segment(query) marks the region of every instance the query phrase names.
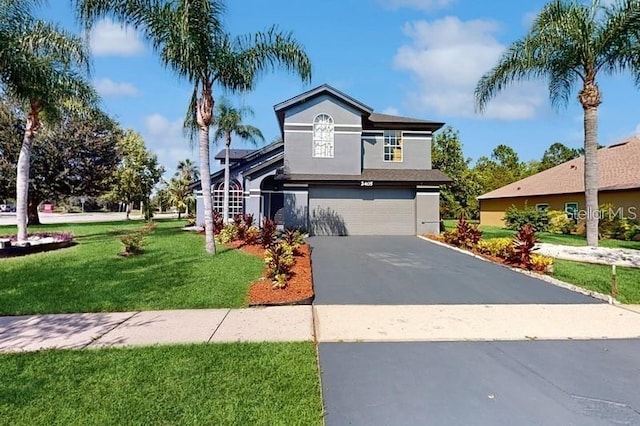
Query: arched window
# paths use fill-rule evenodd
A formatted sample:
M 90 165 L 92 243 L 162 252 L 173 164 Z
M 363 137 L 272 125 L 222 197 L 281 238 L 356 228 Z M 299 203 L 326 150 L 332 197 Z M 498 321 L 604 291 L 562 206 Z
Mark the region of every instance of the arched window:
M 313 157 L 320 158 L 334 158 L 334 122 L 332 117 L 327 114 L 320 114 L 315 117 L 313 125 Z
M 234 215 L 244 213 L 243 208 L 244 195 L 242 185 L 236 180 L 231 180 L 229 186 L 229 219 L 233 219 Z M 224 181 L 220 181 L 214 185 L 212 193 L 212 200 L 213 210 L 216 210 L 221 213 L 223 212 L 224 196 Z

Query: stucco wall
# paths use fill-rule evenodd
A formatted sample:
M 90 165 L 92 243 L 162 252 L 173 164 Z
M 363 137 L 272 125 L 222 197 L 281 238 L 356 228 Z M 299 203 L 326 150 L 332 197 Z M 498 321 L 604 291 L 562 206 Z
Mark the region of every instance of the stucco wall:
M 537 204 L 548 204 L 550 210 L 559 210 L 563 211 L 565 208 L 565 203 L 570 203 L 577 202 L 580 210 L 585 208 L 585 201 L 584 194 L 562 194 L 558 195 L 553 195 L 529 197 L 522 197 L 503 199 L 480 200 L 480 221 L 482 225 L 497 226 L 504 226 L 503 218 L 506 211 L 512 204 L 519 208 L 523 208 L 527 205 L 533 207 Z M 640 190 L 631 191 L 599 192 L 599 204 L 612 203 L 616 208 L 621 207 L 627 216 L 637 215 L 637 219 L 640 219 Z
M 323 95 L 291 108 L 286 113 L 284 122 L 285 130 L 285 167 L 288 173 L 297 174 L 361 174 L 361 116 L 359 112 L 351 107 L 327 95 Z M 323 113 L 331 116 L 334 121 L 334 158 L 313 158 L 312 124 L 316 116 Z
M 402 139 L 403 162 L 384 162 L 384 144 L 382 131 L 379 135 L 371 136 L 365 136 L 362 138 L 363 148 L 363 167 L 366 169 L 431 169 L 431 148 L 432 138 L 423 133 L 407 132 Z M 414 136 L 420 134 L 420 136 Z

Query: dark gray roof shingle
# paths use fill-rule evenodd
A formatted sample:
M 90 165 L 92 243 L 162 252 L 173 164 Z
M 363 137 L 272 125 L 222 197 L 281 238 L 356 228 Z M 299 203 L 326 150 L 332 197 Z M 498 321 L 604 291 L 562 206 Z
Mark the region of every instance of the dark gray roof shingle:
M 451 179 L 439 170 L 399 169 L 364 169 L 360 175 L 341 175 L 319 174 L 287 174 L 279 175 L 277 179 L 286 181 L 327 182 L 354 182 L 359 181 L 420 183 L 421 182 L 431 184 L 444 184 L 452 181 Z

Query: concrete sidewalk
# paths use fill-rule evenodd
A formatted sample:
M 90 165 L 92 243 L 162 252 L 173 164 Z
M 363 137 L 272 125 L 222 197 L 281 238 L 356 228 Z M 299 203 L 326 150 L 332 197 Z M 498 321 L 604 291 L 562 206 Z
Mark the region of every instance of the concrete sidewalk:
M 313 323 L 311 306 L 286 306 L 267 308 L 155 311 L 112 313 L 95 313 L 0 317 L 0 352 L 36 351 L 42 349 L 73 349 L 136 346 L 159 344 L 218 342 L 301 341 L 313 341 Z
M 640 306 L 609 305 L 605 304 L 565 305 L 416 305 L 402 306 L 336 305 L 292 306 L 240 309 L 189 310 L 69 314 L 32 316 L 0 317 L 0 352 L 36 351 L 42 349 L 72 349 L 138 346 L 160 344 L 219 342 L 304 341 L 334 342 L 500 341 L 640 338 Z

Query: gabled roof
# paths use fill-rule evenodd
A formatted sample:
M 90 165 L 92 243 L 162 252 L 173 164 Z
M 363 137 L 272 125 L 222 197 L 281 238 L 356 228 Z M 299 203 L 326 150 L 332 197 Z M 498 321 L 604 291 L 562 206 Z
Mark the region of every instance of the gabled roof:
M 241 160 L 247 155 L 251 153 L 256 150 L 246 149 L 230 149 L 229 156 L 230 160 Z M 225 160 L 225 149 L 220 150 L 214 158 L 221 161 Z
M 445 123 L 391 115 L 374 113 L 372 108 L 327 84 L 324 84 L 315 88 L 289 99 L 274 106 L 275 111 L 281 131 L 284 135 L 284 118 L 286 110 L 297 105 L 308 101 L 318 96 L 327 94 L 354 108 L 362 114 L 362 125 L 364 130 L 404 130 L 427 131 L 435 132 L 442 127 Z
M 284 143 L 280 141 L 276 141 L 256 150 L 244 150 L 248 152 L 243 156 L 235 160 L 242 160 L 230 165 L 230 170 L 233 171 L 243 167 L 251 173 L 255 173 L 255 169 L 265 162 L 270 160 L 274 156 L 283 156 L 283 152 Z M 210 174 L 212 182 L 222 176 L 224 168 Z M 199 180 L 189 185 L 189 189 L 201 190 L 201 181 Z M 257 163 L 252 164 L 250 163 L 258 159 Z M 223 149 L 222 154 L 224 159 L 224 151 Z M 215 157 L 217 158 L 220 153 Z
M 372 113 L 373 109 L 350 96 L 338 90 L 327 84 L 324 84 L 315 88 L 275 105 L 274 108 L 280 127 L 281 131 L 283 131 L 285 111 L 294 106 L 324 94 L 327 94 L 343 102 L 359 111 L 364 115 L 368 115 Z
M 577 193 L 584 192 L 584 157 L 579 157 L 552 168 L 500 188 L 478 197 L 479 200 L 488 199 L 521 197 L 543 195 Z M 621 143 L 616 144 L 598 150 L 599 191 L 619 190 L 640 188 L 640 137 L 636 136 Z

